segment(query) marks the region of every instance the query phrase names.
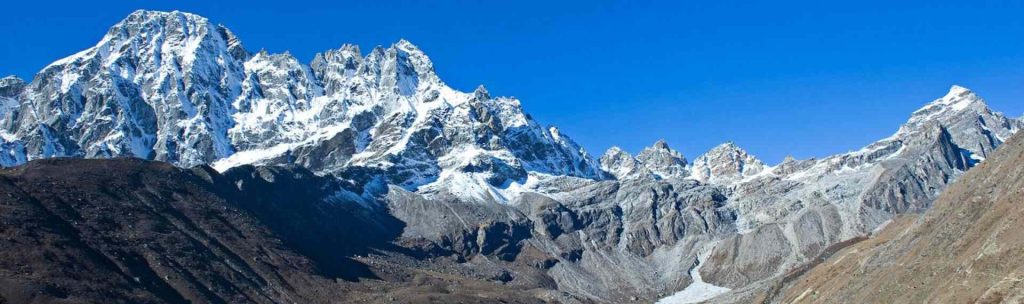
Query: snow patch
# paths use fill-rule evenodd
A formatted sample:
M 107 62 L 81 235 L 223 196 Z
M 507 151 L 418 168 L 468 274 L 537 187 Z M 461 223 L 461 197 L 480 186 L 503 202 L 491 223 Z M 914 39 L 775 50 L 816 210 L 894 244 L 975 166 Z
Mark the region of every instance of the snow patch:
M 657 301 L 656 304 L 680 304 L 699 303 L 730 291 L 731 289 L 714 285 L 703 281 L 700 273 L 700 269 L 703 265 L 707 257 L 710 253 L 710 249 L 704 254 L 697 259 L 697 265 L 690 270 L 690 274 L 693 282 L 683 290 Z

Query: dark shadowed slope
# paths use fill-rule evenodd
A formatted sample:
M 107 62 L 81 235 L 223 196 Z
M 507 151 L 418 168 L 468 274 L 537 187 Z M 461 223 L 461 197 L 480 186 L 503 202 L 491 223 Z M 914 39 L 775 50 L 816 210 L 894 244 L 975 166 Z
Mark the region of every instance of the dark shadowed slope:
M 207 167 L 180 169 L 165 163 L 128 159 L 101 160 L 51 159 L 0 170 L 0 303 L 310 303 L 343 302 L 486 302 L 500 299 L 509 302 L 538 302 L 525 295 L 521 298 L 490 282 L 459 282 L 460 278 L 448 278 L 396 266 L 371 265 L 348 258 L 385 247 L 402 226 L 371 208 L 338 198 L 324 202 L 323 196 L 341 193 L 346 185 L 299 168 L 242 166 L 220 175 Z M 415 290 L 449 284 L 463 287 L 457 290 Z M 396 298 L 401 293 L 422 295 L 418 298 Z
M 787 283 L 782 293 L 771 298 L 770 302 L 795 303 L 1018 303 L 1024 300 L 1024 195 L 1024 136 L 1018 135 L 1008 141 L 985 162 L 968 172 L 942 194 L 931 209 L 921 216 L 909 216 L 897 219 L 872 238 L 842 250 L 800 276 Z

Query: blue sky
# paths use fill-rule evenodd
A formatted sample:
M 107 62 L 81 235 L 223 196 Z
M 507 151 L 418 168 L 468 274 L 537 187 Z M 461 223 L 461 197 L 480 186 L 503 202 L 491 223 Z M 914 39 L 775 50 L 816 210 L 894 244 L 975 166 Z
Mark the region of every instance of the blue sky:
M 832 1 L 617 1 L 338 1 L 330 4 L 295 0 L 287 1 L 114 1 L 97 5 L 94 1 L 19 1 L 5 4 L 6 15 L 0 19 L 0 74 L 15 74 L 27 79 L 50 62 L 96 44 L 108 27 L 136 9 L 179 10 L 201 14 L 232 29 L 251 51 L 290 52 L 307 63 L 317 52 L 353 42 L 368 49 L 407 38 L 430 55 L 441 78 L 462 91 L 484 84 L 492 94 L 519 97 L 528 113 L 541 123 L 557 125 L 595 155 L 615 144 L 633 153 L 661 138 L 691 158 L 722 142 L 731 140 L 772 164 L 791 154 L 799 158 L 818 157 L 857 149 L 894 132 L 913 110 L 944 94 L 953 83 L 973 88 L 996 110 L 1018 118 L 1024 110 L 1024 3 L 1017 1 L 867 1 L 825 4 Z

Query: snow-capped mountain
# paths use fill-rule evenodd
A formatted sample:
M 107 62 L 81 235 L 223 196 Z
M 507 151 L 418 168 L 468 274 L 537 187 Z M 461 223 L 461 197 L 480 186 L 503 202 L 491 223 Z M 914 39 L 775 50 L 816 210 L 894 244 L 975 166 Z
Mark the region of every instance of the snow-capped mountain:
M 628 179 L 644 177 L 651 177 L 651 173 L 642 163 L 627 152 L 618 147 L 612 147 L 605 152 L 599 160 L 602 170 L 603 170 L 617 179 Z
M 138 11 L 110 28 L 97 45 L 51 64 L 38 73 L 21 95 L 21 105 L 5 124 L 6 131 L 22 142 L 26 149 L 12 153 L 22 153 L 29 159 L 58 156 L 106 157 L 125 156 L 164 160 L 184 166 L 202 164 L 231 155 L 234 151 L 225 131 L 231 127 L 231 103 L 240 93 L 240 82 L 244 74 L 243 62 L 248 56 L 236 37 L 226 28 L 212 24 L 207 19 L 190 14 Z
M 736 225 L 739 234 L 728 237 L 713 249 L 704 275 L 704 279 L 719 285 L 739 289 L 730 296 L 741 301 L 759 287 L 756 282 L 774 277 L 815 257 L 829 246 L 845 240 L 868 234 L 900 213 L 919 212 L 930 207 L 932 202 L 948 185 L 983 158 L 977 156 L 1002 144 L 1004 139 L 1024 128 L 1022 121 L 991 111 L 980 97 L 965 88 L 953 86 L 947 94 L 914 112 L 895 134 L 858 150 L 821 159 L 799 160 L 789 158 L 782 163 L 732 185 L 729 208 L 737 213 Z
M 703 155 L 695 159 L 693 165 L 693 177 L 700 181 L 712 183 L 723 183 L 740 179 L 757 174 L 767 169 L 767 167 L 763 162 L 739 147 L 732 142 L 727 142 L 715 147 Z
M 636 157 L 637 161 L 641 162 L 647 169 L 660 178 L 684 178 L 689 176 L 689 172 L 687 159 L 679 152 L 669 147 L 665 140 L 659 140 L 650 147 L 645 148 L 639 152 Z
M 97 45 L 47 66 L 22 90 L 17 79 L 3 80 L 4 165 L 12 165 L 33 159 L 58 156 L 104 157 L 126 156 L 161 160 L 188 167 L 209 162 L 221 170 L 241 164 L 273 164 L 296 163 L 326 174 L 354 166 L 381 171 L 391 182 L 411 189 L 436 181 L 449 172 L 470 175 L 496 186 L 526 179 L 527 172 L 597 178 L 604 176 L 584 150 L 555 128 L 543 128 L 522 111 L 518 99 L 490 96 L 484 87 L 468 93 L 455 90 L 442 83 L 426 54 L 404 39 L 387 48 L 377 47 L 364 56 L 356 46 L 346 45 L 320 54 L 307 66 L 288 54 L 249 53 L 231 31 L 200 16 L 181 12 L 137 11 L 111 28 Z
M 322 175 L 333 174 L 359 188 L 375 182 L 383 194 L 377 198 L 404 227 L 398 242 L 429 255 L 450 255 L 463 262 L 479 255 L 499 257 L 472 261 L 480 268 L 509 271 L 574 297 L 599 302 L 621 302 L 638 295 L 650 300 L 695 283 L 716 290 L 732 289 L 727 297 L 744 303 L 747 293 L 841 241 L 866 234 L 899 213 L 922 211 L 949 184 L 1024 127 L 1022 122 L 990 110 L 977 94 L 958 86 L 914 113 L 895 134 L 856 151 L 813 160 L 788 159 L 771 167 L 729 141 L 689 161 L 662 140 L 634 155 L 613 147 L 597 160 L 555 127 L 543 127 L 524 112 L 518 99 L 491 96 L 482 85 L 470 93 L 452 89 L 441 80 L 427 55 L 405 39 L 364 53 L 354 44 L 323 52 L 307 65 L 288 54 L 250 53 L 228 29 L 190 13 L 139 11 L 113 26 L 97 45 L 46 66 L 29 84 L 14 77 L 0 78 L 0 165 L 10 166 L 41 158 L 65 156 L 94 158 L 133 157 L 166 161 L 182 167 L 208 164 L 221 171 L 243 165 L 299 165 Z
M 607 150 L 599 160 L 602 170 L 619 180 L 627 179 L 646 178 L 664 179 L 673 178 L 682 179 L 691 177 L 687 159 L 679 152 L 669 147 L 666 141 L 660 139 L 651 146 L 644 148 L 635 157 L 618 147 L 613 147 Z

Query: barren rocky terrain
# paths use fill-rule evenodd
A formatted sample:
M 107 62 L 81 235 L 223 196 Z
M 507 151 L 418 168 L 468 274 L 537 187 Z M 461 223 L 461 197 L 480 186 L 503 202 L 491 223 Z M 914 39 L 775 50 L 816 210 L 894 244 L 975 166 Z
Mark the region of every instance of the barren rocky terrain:
M 985 162 L 968 172 L 937 199 L 933 207 L 922 215 L 908 215 L 896 219 L 872 237 L 842 249 L 803 273 L 798 273 L 778 285 L 782 291 L 769 294 L 763 301 L 777 303 L 1017 303 L 1024 301 L 1024 258 L 1024 221 L 1024 147 L 1024 136 L 1015 136 Z
M 381 216 L 368 217 L 350 204 L 324 202 L 320 196 L 324 188 L 344 186 L 299 168 L 267 168 L 243 167 L 220 174 L 206 166 L 183 170 L 166 163 L 130 159 L 93 160 L 83 159 L 48 159 L 0 171 L 0 275 L 0 303 L 335 303 L 342 302 L 365 303 L 407 302 L 436 303 L 545 302 L 537 294 L 510 289 L 500 280 L 469 279 L 444 269 L 445 261 L 438 261 L 431 267 L 418 267 L 414 262 L 404 263 L 366 256 L 386 254 L 394 247 L 388 243 L 402 226 Z

